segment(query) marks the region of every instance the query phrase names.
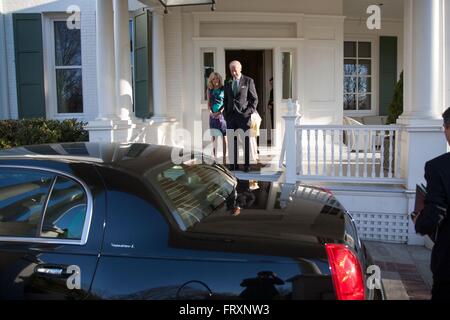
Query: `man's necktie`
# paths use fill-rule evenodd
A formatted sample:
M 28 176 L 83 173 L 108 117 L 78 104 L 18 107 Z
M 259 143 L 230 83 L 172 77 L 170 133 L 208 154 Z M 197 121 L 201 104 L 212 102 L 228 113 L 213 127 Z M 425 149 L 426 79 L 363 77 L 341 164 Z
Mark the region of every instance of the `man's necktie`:
M 238 95 L 237 94 L 238 88 L 238 80 L 233 80 L 233 83 L 232 88 L 234 96 Z

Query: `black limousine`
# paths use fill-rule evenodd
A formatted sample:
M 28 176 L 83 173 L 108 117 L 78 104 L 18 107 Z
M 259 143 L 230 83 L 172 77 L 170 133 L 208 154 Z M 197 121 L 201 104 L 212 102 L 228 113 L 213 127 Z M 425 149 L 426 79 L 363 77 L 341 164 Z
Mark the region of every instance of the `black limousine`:
M 142 144 L 73 143 L 32 146 L 0 151 L 0 299 L 169 299 L 324 300 L 368 300 L 384 298 L 383 288 L 367 286 L 367 270 L 372 263 L 370 256 L 358 237 L 355 225 L 350 215 L 329 191 L 310 185 L 238 180 L 224 167 L 190 155 L 182 161 L 172 161 L 179 150 L 168 147 Z

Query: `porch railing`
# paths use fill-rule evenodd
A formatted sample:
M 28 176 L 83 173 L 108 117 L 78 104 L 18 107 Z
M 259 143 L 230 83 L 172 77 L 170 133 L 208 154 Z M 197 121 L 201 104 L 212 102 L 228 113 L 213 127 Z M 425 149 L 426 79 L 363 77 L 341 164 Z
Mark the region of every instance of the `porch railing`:
M 394 125 L 386 126 L 373 126 L 303 125 L 299 124 L 297 116 L 285 116 L 286 128 L 280 165 L 286 165 L 286 181 L 291 183 L 304 180 L 320 180 L 332 182 L 400 184 L 406 182 L 401 176 L 401 154 L 400 150 L 401 126 Z

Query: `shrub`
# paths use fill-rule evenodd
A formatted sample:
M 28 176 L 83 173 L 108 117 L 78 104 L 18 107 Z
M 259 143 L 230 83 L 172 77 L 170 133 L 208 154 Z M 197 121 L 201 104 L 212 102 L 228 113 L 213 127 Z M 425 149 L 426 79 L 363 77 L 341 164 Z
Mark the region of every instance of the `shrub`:
M 73 119 L 60 121 L 56 120 L 32 119 L 25 119 L 23 120 L 4 120 L 0 121 L 0 148 L 10 148 L 27 145 L 31 145 L 51 143 L 76 142 L 84 142 L 88 141 L 88 133 L 83 127 L 87 124 Z
M 398 118 L 403 112 L 403 71 L 400 76 L 400 78 L 395 88 L 393 100 L 389 107 L 388 108 L 388 115 L 387 124 L 395 124 Z

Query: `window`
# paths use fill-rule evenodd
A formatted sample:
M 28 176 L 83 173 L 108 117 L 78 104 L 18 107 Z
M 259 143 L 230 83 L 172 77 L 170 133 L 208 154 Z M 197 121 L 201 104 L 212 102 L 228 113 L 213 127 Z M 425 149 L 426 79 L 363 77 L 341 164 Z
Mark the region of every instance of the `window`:
M 283 52 L 282 55 L 282 81 L 283 79 L 282 88 L 282 99 L 291 99 L 293 95 L 292 94 L 292 81 L 293 83 L 292 74 L 293 76 L 292 69 L 292 53 L 290 52 Z
M 0 169 L 0 236 L 15 237 L 37 237 L 39 226 L 48 193 L 54 179 L 54 175 L 47 173 L 37 171 L 13 169 Z
M 83 113 L 82 71 L 81 42 L 81 33 L 79 29 L 68 29 L 66 20 L 56 21 L 54 19 L 52 24 L 53 30 L 53 50 L 52 64 L 54 68 L 55 77 L 55 81 L 54 85 L 56 102 L 56 110 L 57 114 L 75 114 Z
M 227 200 L 234 191 L 234 182 L 232 178 L 219 170 L 211 166 L 202 164 L 196 165 L 187 165 L 183 164 L 169 167 L 157 174 L 154 179 L 172 205 L 175 210 L 177 215 L 176 219 L 187 229 L 210 215 L 220 209 L 223 209 L 225 204 L 228 205 Z
M 344 44 L 344 111 L 372 110 L 372 46 L 371 42 L 357 41 L 346 41 Z
M 88 205 L 87 195 L 83 187 L 77 182 L 71 179 L 51 173 L 37 170 L 13 168 L 0 169 L 0 237 L 29 238 L 43 238 L 69 240 L 82 240 Z
M 203 102 L 206 102 L 207 100 L 208 79 L 211 74 L 211 73 L 215 71 L 214 54 L 214 52 L 208 52 L 204 51 L 202 56 L 203 60 L 202 69 L 203 85 L 203 89 L 202 96 Z
M 81 186 L 73 180 L 63 177 L 58 177 L 51 192 L 44 217 L 40 236 L 46 238 L 55 238 L 62 239 L 81 240 L 87 209 L 87 198 L 85 193 Z

